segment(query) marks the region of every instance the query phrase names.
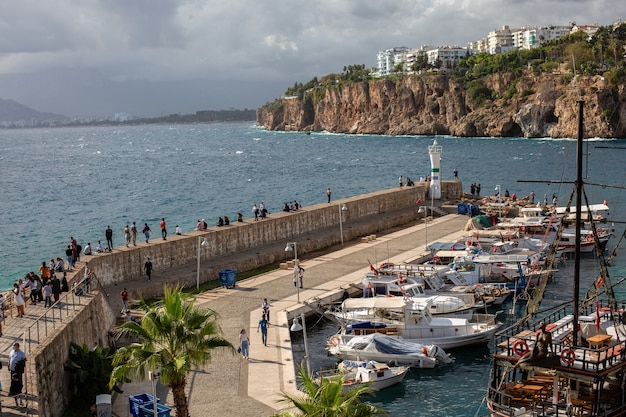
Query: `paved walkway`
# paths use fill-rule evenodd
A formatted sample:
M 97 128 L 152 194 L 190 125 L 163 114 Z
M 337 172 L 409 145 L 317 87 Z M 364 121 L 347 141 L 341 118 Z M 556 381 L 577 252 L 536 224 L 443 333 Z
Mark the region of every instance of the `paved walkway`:
M 217 312 L 224 335 L 234 346 L 238 346 L 238 336 L 241 329 L 246 328 L 251 337 L 250 361 L 244 360 L 237 355 L 219 351 L 213 353 L 212 362 L 202 370 L 191 373 L 188 379 L 189 412 L 192 417 L 235 415 L 245 417 L 270 416 L 287 405 L 280 402 L 283 392 L 293 395 L 297 392 L 289 332 L 290 319 L 304 312 L 304 303 L 322 295 L 361 281 L 363 276 L 369 269 L 368 262 L 377 263 L 387 260 L 397 263 L 413 260 L 422 256 L 427 237 L 429 241 L 448 239 L 464 235 L 461 230 L 467 221 L 467 216 L 449 215 L 428 223 L 427 231 L 423 223 L 387 234 L 367 243 L 346 242 L 345 248 L 313 258 L 302 258 L 301 265 L 305 268 L 304 289 L 299 292 L 300 304 L 297 300 L 298 295 L 293 285 L 293 272 L 289 270 L 277 270 L 238 282 L 235 289 L 216 289 L 199 295 L 199 304 Z M 128 396 L 153 392 L 152 384 L 148 381 L 143 383 L 125 384 L 123 394 L 113 396 L 113 415 L 119 417 L 129 416 Z M 268 346 L 264 347 L 256 330 L 261 313 L 260 305 L 265 296 L 271 303 L 271 325 L 268 332 Z M 191 270 L 179 269 L 175 271 L 157 271 L 151 285 L 164 282 L 179 274 L 189 274 Z M 120 286 L 107 287 L 112 307 L 117 311 L 121 310 Z M 173 405 L 172 395 L 166 387 L 157 385 L 157 396 L 168 405 Z M 138 279 L 125 284 L 129 291 L 136 292 L 147 284 L 146 280 Z

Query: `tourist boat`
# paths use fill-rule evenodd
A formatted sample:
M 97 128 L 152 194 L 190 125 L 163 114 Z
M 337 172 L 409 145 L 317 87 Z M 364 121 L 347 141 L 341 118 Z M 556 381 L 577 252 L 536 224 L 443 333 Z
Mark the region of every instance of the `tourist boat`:
M 609 208 L 605 201 L 601 204 L 594 204 L 587 206 L 582 205 L 581 210 L 582 220 L 586 222 L 590 221 L 589 214 L 591 212 L 591 218 L 596 222 L 607 222 L 609 215 Z M 571 211 L 566 207 L 557 207 L 555 211 L 557 216 L 565 220 L 570 221 L 574 221 L 576 217 L 575 218 L 575 213 L 571 213 Z
M 562 234 L 558 248 L 564 253 L 574 253 L 576 246 L 575 229 L 565 229 Z M 595 249 L 595 239 L 592 230 L 581 229 L 580 248 L 581 253 L 592 253 Z M 596 229 L 598 236 L 601 249 L 605 248 L 608 241 L 613 234 L 612 231 L 598 227 Z
M 344 360 L 373 360 L 381 362 L 399 364 L 421 369 L 431 369 L 440 364 L 449 364 L 454 362 L 454 358 L 448 354 L 441 348 L 436 345 L 425 345 L 417 343 L 408 342 L 401 339 L 380 333 L 372 333 L 359 336 L 347 336 L 340 334 L 334 335 L 328 340 L 326 349 L 328 353 Z
M 494 344 L 493 367 L 486 397 L 488 407 L 492 417 L 523 416 L 588 416 L 593 417 L 626 415 L 626 397 L 624 393 L 624 382 L 626 378 L 626 314 L 618 308 L 606 268 L 602 267 L 602 276 L 595 281 L 582 302 L 579 301 L 581 239 L 575 239 L 573 300 L 548 311 L 538 312 L 537 308 L 541 299 L 541 290 L 528 302 L 525 315 L 513 325 L 496 334 Z M 578 207 L 582 198 L 582 123 L 579 122 L 577 176 L 576 184 Z M 578 211 L 579 220 L 576 224 L 576 231 L 581 232 L 582 216 Z M 579 113 L 582 117 L 583 102 L 579 101 Z M 605 308 L 600 302 L 599 297 L 607 299 Z M 548 279 L 544 276 L 541 285 Z M 599 261 L 604 260 L 600 252 Z
M 397 366 L 391 367 L 383 363 L 372 361 L 344 361 L 338 364 L 336 373 L 332 374 L 324 373 L 319 378 L 343 378 L 343 384 L 342 392 L 345 393 L 357 387 L 367 385 L 368 389 L 372 391 L 377 391 L 402 382 L 410 368 L 406 366 Z
M 461 347 L 486 345 L 492 338 L 500 324 L 496 323 L 496 316 L 492 314 L 484 314 L 474 313 L 471 320 L 466 318 L 453 318 L 433 317 L 431 312 L 432 299 L 418 300 L 390 297 L 346 299 L 342 304 L 342 315 L 336 315 L 343 323 L 341 333 L 347 337 L 356 336 L 377 332 L 401 337 L 406 341 L 428 345 L 434 344 L 444 349 L 448 349 Z
M 471 281 L 447 265 L 403 264 L 398 265 L 390 264 L 382 264 L 381 268 L 367 274 L 363 281 L 363 296 L 366 297 L 374 295 L 419 297 L 436 296 L 432 314 L 458 317 L 471 313 L 473 309 L 480 308 L 494 304 L 501 304 L 512 292 L 504 285 L 479 283 L 477 276 L 471 276 Z M 444 311 L 439 305 L 447 300 L 451 300 L 450 305 L 458 304 L 457 311 Z M 457 255 L 465 252 L 457 252 L 456 260 L 465 259 L 465 255 Z M 466 259 L 473 259 L 469 254 Z M 472 269 L 475 264 L 471 263 Z
M 466 292 L 458 292 L 454 293 L 426 291 L 426 287 L 423 280 L 407 275 L 387 275 L 368 272 L 363 280 L 363 294 L 364 298 L 376 296 L 421 299 L 428 299 L 432 300 L 431 306 L 432 308 L 431 313 L 438 316 L 455 317 L 470 316 L 476 307 L 483 306 L 477 304 L 473 294 Z

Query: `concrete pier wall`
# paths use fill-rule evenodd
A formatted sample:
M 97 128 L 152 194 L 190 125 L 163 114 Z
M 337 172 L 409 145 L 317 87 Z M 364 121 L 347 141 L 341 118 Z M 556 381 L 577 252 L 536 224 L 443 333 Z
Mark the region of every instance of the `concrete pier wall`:
M 96 274 L 102 285 L 122 284 L 126 281 L 143 276 L 143 264 L 149 256 L 157 272 L 179 267 L 197 261 L 199 239 L 206 238 L 208 246 L 200 247 L 202 263 L 212 266 L 202 268 L 200 278 L 204 281 L 217 278 L 219 268 L 227 266 L 242 272 L 292 258 L 293 254 L 284 252 L 285 242 L 297 241 L 298 256 L 340 243 L 339 223 L 340 207 L 345 204 L 348 210 L 342 212 L 343 237 L 346 241 L 369 235 L 407 223 L 417 217 L 417 199 L 424 205 L 429 205 L 426 183 L 420 183 L 413 187 L 396 188 L 307 207 L 295 212 L 271 213 L 267 219 L 256 222 L 252 219 L 222 227 L 212 227 L 205 231 L 194 231 L 181 236 L 170 235 L 164 242 L 157 232 L 147 245 L 141 240 L 137 247 L 116 247 L 112 253 L 81 257 Z M 67 360 L 70 342 L 92 346 L 107 345 L 107 331 L 113 327 L 117 313 L 112 311 L 106 296 L 98 290 L 89 304 L 43 343 L 34 348 L 28 355 L 35 364 L 40 416 L 58 417 L 70 398 L 63 364 Z M 460 198 L 461 182 L 442 182 L 442 198 L 447 199 Z M 162 284 L 155 283 L 153 287 L 146 286 L 141 294 L 146 298 L 162 295 Z M 84 271 L 84 267 L 69 274 L 70 281 L 82 278 Z M 195 272 L 186 282 L 195 284 Z
M 220 257 L 241 253 L 257 248 L 258 256 L 241 262 L 236 269 L 243 271 L 291 258 L 294 254 L 284 253 L 284 246 L 273 248 L 269 246 L 278 242 L 297 241 L 298 255 L 324 248 L 340 242 L 340 208 L 345 204 L 347 211 L 341 211 L 344 241 L 353 239 L 406 223 L 417 216 L 416 200 L 422 199 L 422 205 L 429 204 L 425 182 L 412 187 L 397 188 L 305 207 L 295 212 L 273 212 L 264 220 L 255 221 L 249 218 L 242 223 L 232 222 L 229 226 L 211 227 L 206 231 L 191 231 L 182 236 L 170 235 L 164 242 L 158 233 L 154 233 L 148 245 L 141 239 L 137 247 L 116 247 L 112 253 L 95 255 L 85 259 L 92 270 L 96 272 L 103 285 L 118 283 L 144 275 L 143 266 L 149 256 L 156 271 L 177 267 L 197 260 L 199 242 L 204 238 L 209 245 L 199 247 L 202 264 L 218 265 Z M 200 282 L 217 278 L 219 270 L 213 268 L 201 268 Z M 315 239 L 301 240 L 296 239 L 307 234 L 316 234 Z M 444 183 L 441 189 L 456 188 L 456 184 Z M 446 191 L 442 195 L 451 194 Z

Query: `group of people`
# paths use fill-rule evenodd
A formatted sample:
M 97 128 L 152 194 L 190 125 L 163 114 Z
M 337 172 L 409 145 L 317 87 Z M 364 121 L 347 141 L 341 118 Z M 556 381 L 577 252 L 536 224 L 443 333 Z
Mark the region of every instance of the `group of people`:
M 50 307 L 53 303 L 58 301 L 62 292 L 69 291 L 69 287 L 66 273 L 64 270 L 62 277 L 58 278 L 55 271 L 55 266 L 51 267 L 42 261 L 42 265 L 39 269 L 39 275 L 32 271 L 25 275 L 24 279 L 20 278 L 17 282 L 13 284 L 13 288 L 11 291 L 17 311 L 17 317 L 23 317 L 25 310 L 26 300 L 30 299 L 32 306 L 43 301 L 45 307 Z M 0 329 L 0 336 L 2 336 L 1 327 Z
M 403 181 L 403 177 L 404 176 L 400 175 L 399 179 L 399 183 L 400 189 L 403 185 L 410 186 L 414 186 L 414 182 L 408 177 L 406 177 L 406 182 Z
M 269 213 L 264 202 L 262 200 L 259 205 L 255 203 L 253 204 L 252 211 L 253 212 L 255 221 L 259 221 L 259 218 L 264 219 L 266 218 L 268 213 Z
M 268 329 L 270 325 L 270 309 L 271 305 L 266 297 L 261 304 L 262 310 L 262 314 L 261 318 L 258 323 L 257 329 L 257 333 L 261 333 L 262 342 L 264 346 L 267 346 L 267 337 Z M 239 345 L 237 349 L 238 353 L 240 353 L 244 359 L 249 360 L 249 348 L 251 343 L 248 335 L 245 328 L 240 330 L 239 341 Z
M 472 196 L 474 196 L 479 197 L 480 195 L 481 186 L 480 183 L 472 183 L 470 187 L 470 191 Z
M 289 203 L 285 202 L 284 204 L 283 211 L 285 212 L 296 211 L 298 210 L 300 206 L 298 202 L 295 200 Z

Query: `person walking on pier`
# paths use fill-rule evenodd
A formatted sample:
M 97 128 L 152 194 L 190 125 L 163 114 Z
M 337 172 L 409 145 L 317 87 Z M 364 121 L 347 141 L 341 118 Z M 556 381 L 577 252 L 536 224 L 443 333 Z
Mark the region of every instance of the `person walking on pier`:
M 130 247 L 129 246 L 131 239 L 131 234 L 129 225 L 127 224 L 124 229 L 124 235 L 125 239 L 126 247 Z
M 134 220 L 130 229 L 131 230 L 132 240 L 133 246 L 136 246 L 137 235 L 138 231 L 135 220 Z
M 326 194 L 328 202 L 329 204 L 331 201 L 331 189 L 329 186 L 326 190 Z
M 258 325 L 257 332 L 258 334 L 259 330 L 260 330 L 262 338 L 262 342 L 266 347 L 267 345 L 267 330 L 269 326 L 269 322 L 265 319 L 265 315 L 263 315 L 260 320 Z
M 123 307 L 121 313 L 124 314 L 129 311 L 128 306 L 128 292 L 126 288 L 122 288 L 124 289 L 120 292 L 121 300 L 122 298 Z
M 403 184 L 403 177 L 401 174 L 399 177 L 399 187 L 402 188 Z
M 151 279 L 151 275 L 153 267 L 153 265 L 149 257 L 147 257 L 147 259 L 144 265 L 144 269 L 148 278 L 149 282 Z
M 150 234 L 151 230 L 147 223 L 144 223 L 144 227 L 143 230 L 142 230 L 146 239 L 146 243 L 149 243 Z
M 265 319 L 269 322 L 270 320 L 270 309 L 271 305 L 267 299 L 265 297 L 262 303 L 262 314 Z
M 166 226 L 166 222 L 164 218 L 162 218 L 160 223 L 160 227 L 162 234 L 163 241 L 164 240 L 166 240 L 167 233 Z
M 13 396 L 15 400 L 16 406 L 24 406 L 22 399 L 23 378 L 23 374 L 25 370 L 26 358 L 26 354 L 19 348 L 20 346 L 18 342 L 13 343 L 13 349 L 9 355 L 9 365 L 11 377 L 11 384 L 8 396 Z M 19 405 L 18 402 L 18 397 L 19 399 Z
M 250 341 L 245 329 L 246 328 L 242 329 L 239 336 L 240 344 L 239 349 L 244 359 L 249 359 L 249 349 Z
M 112 241 L 113 232 L 109 224 L 105 232 L 105 235 L 107 243 L 107 249 L 110 253 L 112 251 L 113 245 L 113 239 Z

